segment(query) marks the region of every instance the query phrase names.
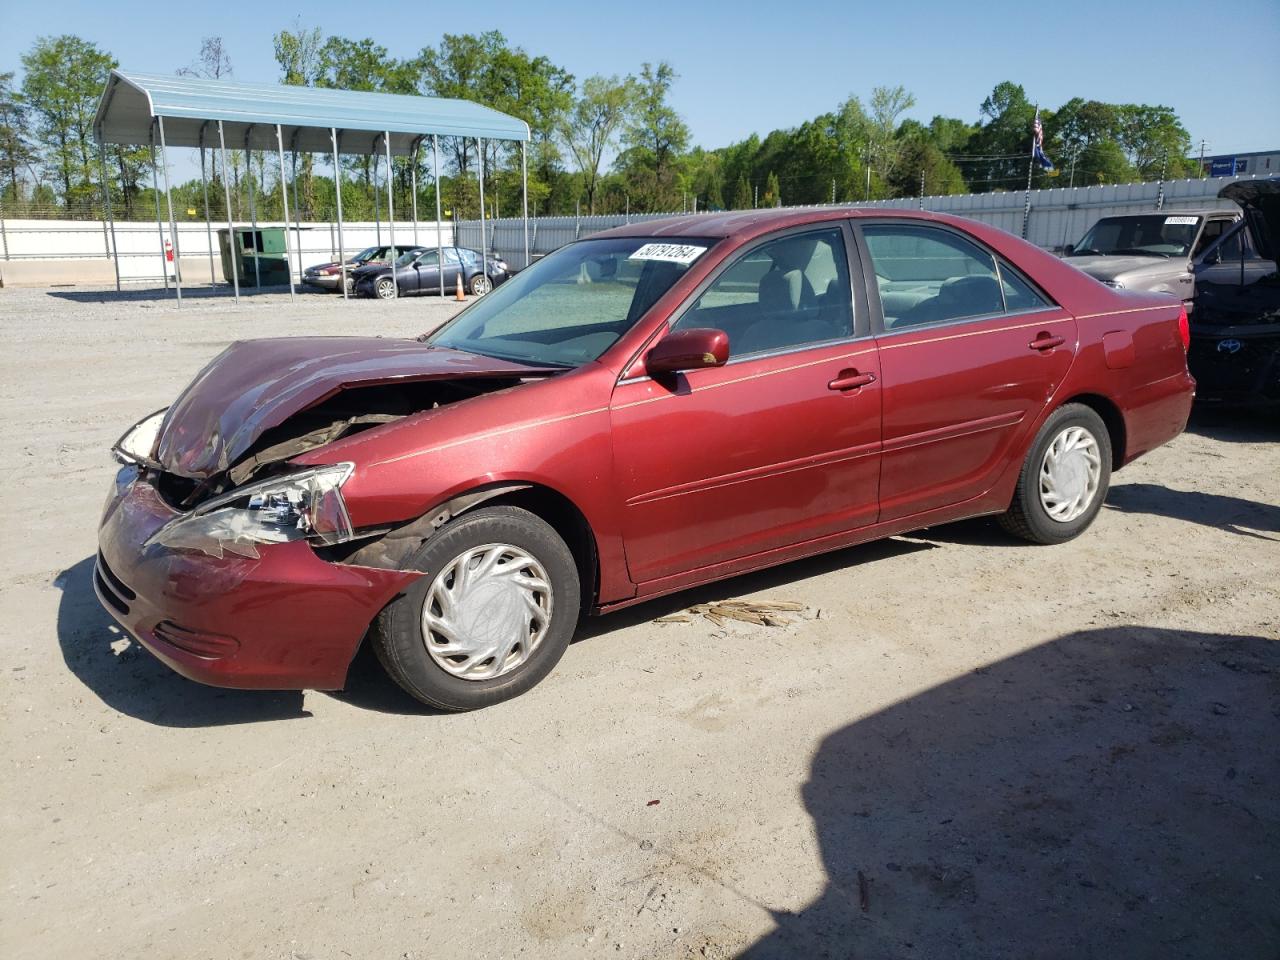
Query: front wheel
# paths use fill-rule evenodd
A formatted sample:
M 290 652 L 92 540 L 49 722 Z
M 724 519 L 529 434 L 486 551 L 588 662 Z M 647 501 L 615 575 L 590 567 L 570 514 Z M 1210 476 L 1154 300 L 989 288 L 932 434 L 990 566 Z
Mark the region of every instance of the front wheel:
M 475 296 L 482 296 L 488 293 L 492 288 L 492 284 L 488 277 L 483 274 L 477 274 L 470 280 L 470 292 Z
M 380 299 L 387 300 L 395 299 L 396 291 L 392 279 L 388 278 L 379 279 L 376 285 L 376 294 Z
M 478 509 L 452 520 L 406 561 L 405 569 L 428 571 L 381 613 L 371 637 L 376 654 L 389 676 L 412 696 L 433 707 L 454 712 L 475 709 L 515 697 L 539 683 L 560 660 L 576 628 L 581 607 L 578 567 L 563 539 L 545 521 L 523 509 L 502 505 Z
M 1061 543 L 1076 537 L 1092 523 L 1104 502 L 1109 485 L 1112 460 L 1111 440 L 1105 424 L 1094 410 L 1082 404 L 1067 404 L 1052 413 L 1037 434 L 1024 462 L 1010 508 L 998 519 L 1005 530 L 1028 541 L 1041 544 Z

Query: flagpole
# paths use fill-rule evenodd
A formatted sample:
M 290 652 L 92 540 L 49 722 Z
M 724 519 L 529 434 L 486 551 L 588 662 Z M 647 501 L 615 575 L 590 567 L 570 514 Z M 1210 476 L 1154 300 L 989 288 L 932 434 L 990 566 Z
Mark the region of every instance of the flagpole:
M 1021 235 L 1023 239 L 1027 239 L 1031 201 L 1030 196 L 1035 158 L 1035 150 L 1037 141 L 1036 128 L 1038 121 L 1038 103 L 1036 107 L 1028 163 L 1027 183 L 1026 187 Z

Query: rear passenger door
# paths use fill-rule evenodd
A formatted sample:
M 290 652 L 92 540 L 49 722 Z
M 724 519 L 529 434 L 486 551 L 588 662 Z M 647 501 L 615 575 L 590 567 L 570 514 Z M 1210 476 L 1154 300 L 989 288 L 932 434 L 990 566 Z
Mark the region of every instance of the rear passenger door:
M 1015 269 L 962 231 L 943 225 L 887 220 L 862 222 L 856 227 L 866 255 L 867 279 L 880 354 L 883 395 L 883 445 L 880 489 L 882 522 L 976 499 L 991 489 L 1013 457 L 1020 457 L 1026 433 L 1065 376 L 1078 344 L 1074 319 Z

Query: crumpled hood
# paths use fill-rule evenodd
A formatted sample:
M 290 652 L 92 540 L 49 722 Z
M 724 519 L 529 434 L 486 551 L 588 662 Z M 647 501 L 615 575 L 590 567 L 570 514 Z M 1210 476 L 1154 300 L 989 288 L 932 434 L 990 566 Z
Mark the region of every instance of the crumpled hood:
M 345 388 L 391 383 L 474 377 L 516 377 L 544 374 L 551 371 L 428 345 L 411 340 L 364 337 L 271 338 L 235 342 L 205 367 L 168 410 L 160 430 L 156 457 L 163 469 L 186 478 L 205 479 L 227 469 L 248 452 L 259 437 L 297 413 L 312 407 Z
M 1124 277 L 1134 277 L 1147 275 L 1158 276 L 1177 273 L 1185 270 L 1185 260 L 1177 258 L 1170 259 L 1158 256 L 1106 255 L 1089 255 L 1065 258 L 1065 262 L 1102 281 L 1112 281 Z

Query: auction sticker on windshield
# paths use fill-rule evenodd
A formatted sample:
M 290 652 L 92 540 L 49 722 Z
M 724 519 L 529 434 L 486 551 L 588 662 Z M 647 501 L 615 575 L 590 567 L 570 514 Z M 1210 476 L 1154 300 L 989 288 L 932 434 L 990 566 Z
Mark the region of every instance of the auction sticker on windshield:
M 1199 217 L 1191 216 L 1167 216 L 1164 221 L 1166 225 L 1194 225 L 1197 221 Z
M 649 243 L 643 245 L 628 257 L 629 260 L 645 260 L 671 262 L 687 266 L 708 248 L 702 246 L 661 243 Z

